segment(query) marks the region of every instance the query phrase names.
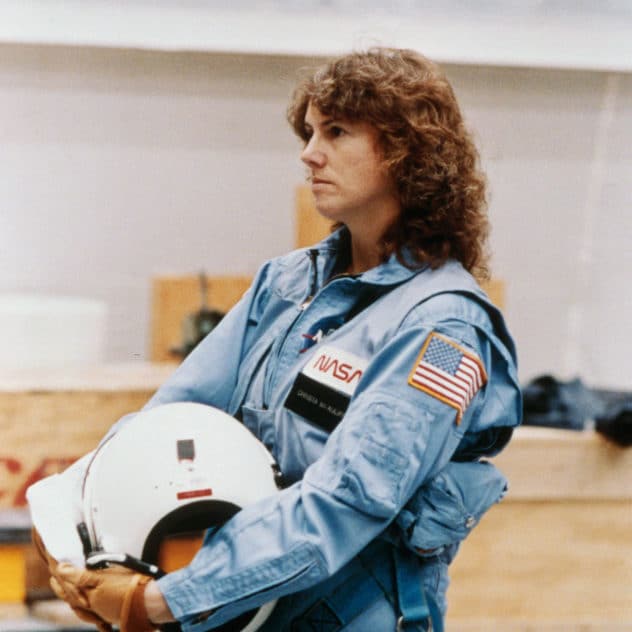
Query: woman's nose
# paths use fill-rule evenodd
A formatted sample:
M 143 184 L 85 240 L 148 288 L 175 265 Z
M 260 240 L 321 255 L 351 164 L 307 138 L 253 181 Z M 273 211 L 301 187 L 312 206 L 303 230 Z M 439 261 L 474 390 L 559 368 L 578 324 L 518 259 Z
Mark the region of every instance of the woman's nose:
M 326 155 L 318 145 L 313 135 L 301 153 L 301 160 L 307 165 L 311 167 L 322 167 L 326 162 Z

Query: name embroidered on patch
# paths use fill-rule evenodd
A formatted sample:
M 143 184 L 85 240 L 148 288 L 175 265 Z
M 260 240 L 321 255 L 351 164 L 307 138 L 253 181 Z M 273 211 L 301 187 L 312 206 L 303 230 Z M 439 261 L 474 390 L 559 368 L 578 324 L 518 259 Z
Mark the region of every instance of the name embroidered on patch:
M 408 384 L 444 402 L 457 410 L 457 426 L 460 422 L 463 414 L 476 394 L 487 382 L 487 376 L 481 360 L 476 356 L 448 338 L 437 333 L 432 332 L 425 341 L 415 365 L 408 378 Z

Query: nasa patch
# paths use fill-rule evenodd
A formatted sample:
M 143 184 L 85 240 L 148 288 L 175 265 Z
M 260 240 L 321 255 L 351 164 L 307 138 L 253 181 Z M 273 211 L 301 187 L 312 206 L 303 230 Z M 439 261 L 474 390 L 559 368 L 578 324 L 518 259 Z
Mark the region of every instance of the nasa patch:
M 346 351 L 322 344 L 310 359 L 297 377 L 285 402 L 285 407 L 302 416 L 307 420 L 329 432 L 333 430 L 343 417 L 352 396 L 369 361 Z

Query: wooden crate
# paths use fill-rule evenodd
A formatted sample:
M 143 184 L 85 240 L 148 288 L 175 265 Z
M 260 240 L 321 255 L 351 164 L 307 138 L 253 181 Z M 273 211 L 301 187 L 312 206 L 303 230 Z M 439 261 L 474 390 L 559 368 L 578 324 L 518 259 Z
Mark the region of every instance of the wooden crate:
M 28 486 L 43 477 L 62 470 L 79 457 L 93 449 L 111 425 L 123 415 L 139 409 L 173 370 L 172 366 L 158 366 L 145 363 L 136 363 L 125 365 L 111 365 L 73 370 L 0 371 L 0 472 L 0 509 L 26 506 L 25 492 Z

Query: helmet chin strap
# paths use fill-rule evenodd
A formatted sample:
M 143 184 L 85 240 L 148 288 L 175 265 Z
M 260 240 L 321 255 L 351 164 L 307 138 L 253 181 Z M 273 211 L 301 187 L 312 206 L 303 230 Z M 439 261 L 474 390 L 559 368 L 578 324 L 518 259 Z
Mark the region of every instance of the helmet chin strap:
M 145 575 L 147 575 L 157 579 L 161 577 L 165 574 L 157 565 L 147 563 L 140 559 L 124 553 L 117 553 L 95 552 L 86 558 L 86 567 L 90 569 L 100 569 L 105 568 L 113 564 L 122 566 Z
M 94 552 L 93 547 L 88 528 L 85 522 L 83 521 L 76 525 L 77 532 L 81 542 L 84 556 L 86 558 Z
M 77 525 L 77 531 L 81 540 L 87 568 L 92 570 L 105 568 L 114 564 L 122 566 L 157 579 L 161 577 L 165 574 L 157 565 L 146 562 L 140 559 L 125 553 L 110 553 L 93 549 L 86 523 L 82 522 Z

